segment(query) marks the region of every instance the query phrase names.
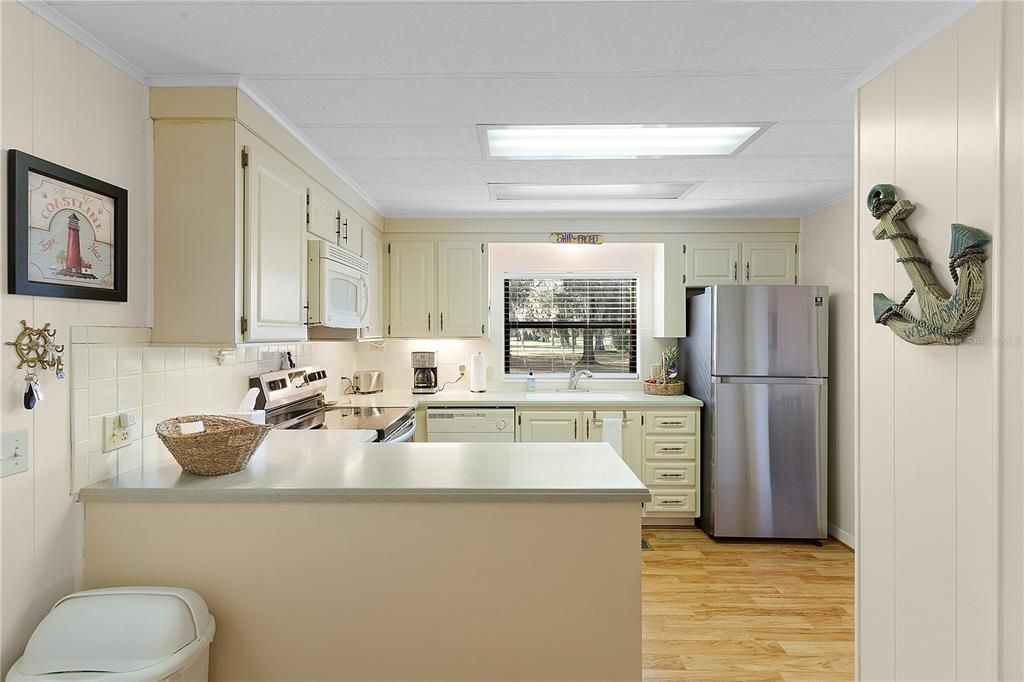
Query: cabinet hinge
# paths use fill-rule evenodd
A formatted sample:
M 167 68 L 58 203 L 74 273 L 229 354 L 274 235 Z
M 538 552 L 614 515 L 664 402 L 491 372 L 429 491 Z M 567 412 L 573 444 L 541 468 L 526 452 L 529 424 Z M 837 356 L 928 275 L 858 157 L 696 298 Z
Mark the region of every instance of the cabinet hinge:
M 308 229 L 311 222 L 311 193 L 307 190 L 306 203 L 306 225 Z
M 243 147 L 241 151 L 241 168 L 247 168 L 249 164 L 249 153 L 247 147 Z
M 246 317 L 242 316 L 240 319 L 240 327 L 243 334 L 248 331 L 248 322 Z

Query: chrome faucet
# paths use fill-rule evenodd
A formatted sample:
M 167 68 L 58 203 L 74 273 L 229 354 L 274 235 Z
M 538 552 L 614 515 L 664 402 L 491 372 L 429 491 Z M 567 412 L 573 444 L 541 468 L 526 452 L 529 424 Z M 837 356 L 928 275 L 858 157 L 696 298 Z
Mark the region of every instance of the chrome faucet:
M 579 390 L 577 387 L 579 380 L 583 377 L 592 378 L 593 376 L 592 371 L 585 369 L 577 369 L 578 360 L 572 364 L 569 371 L 569 382 L 568 391 L 574 391 Z

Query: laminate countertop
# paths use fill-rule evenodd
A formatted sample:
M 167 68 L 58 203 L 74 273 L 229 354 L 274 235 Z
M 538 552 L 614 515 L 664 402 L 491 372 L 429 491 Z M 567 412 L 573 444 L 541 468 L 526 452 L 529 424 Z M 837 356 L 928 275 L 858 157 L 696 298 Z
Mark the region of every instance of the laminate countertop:
M 608 443 L 357 443 L 343 431 L 319 430 L 297 431 L 272 431 L 243 471 L 215 478 L 185 474 L 175 462 L 140 469 L 82 488 L 78 498 L 85 503 L 136 502 L 276 502 L 437 501 L 458 502 L 523 501 L 552 502 L 649 501 L 649 491 Z
M 377 394 L 347 395 L 341 400 L 350 399 L 352 405 L 372 407 L 399 406 L 433 406 L 446 407 L 469 406 L 514 406 L 521 409 L 538 408 L 570 408 L 576 405 L 599 406 L 603 409 L 665 409 L 702 407 L 702 401 L 689 395 L 671 396 L 655 396 L 632 390 L 597 389 L 587 392 L 579 392 L 492 390 L 481 393 L 475 393 L 450 387 L 441 392 L 433 394 L 413 394 L 408 391 L 387 391 Z

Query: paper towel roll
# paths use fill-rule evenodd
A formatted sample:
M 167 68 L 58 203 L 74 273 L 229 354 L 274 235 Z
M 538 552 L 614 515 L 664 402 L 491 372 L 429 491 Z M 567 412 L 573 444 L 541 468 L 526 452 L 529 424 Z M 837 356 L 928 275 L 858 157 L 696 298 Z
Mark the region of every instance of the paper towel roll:
M 482 352 L 478 352 L 471 357 L 470 368 L 470 391 L 473 392 L 481 393 L 486 391 L 486 358 Z

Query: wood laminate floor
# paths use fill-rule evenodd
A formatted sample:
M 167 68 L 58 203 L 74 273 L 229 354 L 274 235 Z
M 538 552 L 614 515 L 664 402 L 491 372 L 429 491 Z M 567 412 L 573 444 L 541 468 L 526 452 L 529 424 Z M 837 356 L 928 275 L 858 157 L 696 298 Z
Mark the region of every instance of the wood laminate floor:
M 711 540 L 699 529 L 644 529 L 643 534 L 653 551 L 643 551 L 643 645 L 644 679 L 727 680 L 759 681 L 852 680 L 854 672 L 854 554 L 848 548 L 831 539 L 822 547 L 805 543 Z

